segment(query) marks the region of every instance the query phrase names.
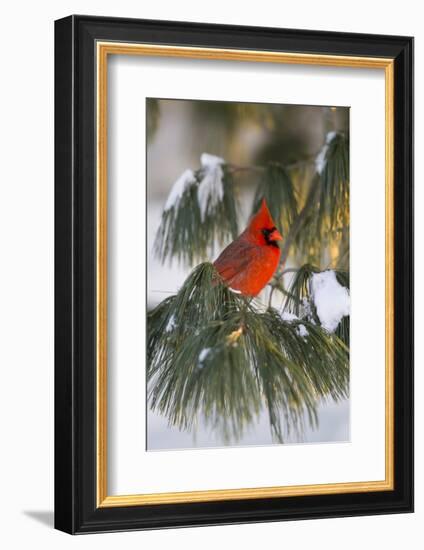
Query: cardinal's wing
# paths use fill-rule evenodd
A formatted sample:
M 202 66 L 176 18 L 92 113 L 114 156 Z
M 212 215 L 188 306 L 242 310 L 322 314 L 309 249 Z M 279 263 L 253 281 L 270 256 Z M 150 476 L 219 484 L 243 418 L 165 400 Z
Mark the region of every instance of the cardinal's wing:
M 226 248 L 224 250 L 214 263 L 215 267 L 220 275 L 230 286 L 238 277 L 240 275 L 244 273 L 255 255 L 256 249 L 257 247 L 248 243 L 240 243 L 239 241 L 235 241 Z

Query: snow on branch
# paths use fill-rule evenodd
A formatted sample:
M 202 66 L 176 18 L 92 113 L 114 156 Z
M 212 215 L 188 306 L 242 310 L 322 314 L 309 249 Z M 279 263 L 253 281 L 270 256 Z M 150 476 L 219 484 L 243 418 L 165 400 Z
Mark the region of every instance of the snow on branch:
M 172 208 L 177 208 L 180 201 L 185 191 L 191 186 L 197 183 L 195 175 L 193 171 L 187 168 L 183 173 L 174 183 L 168 196 L 164 207 L 164 211 L 168 211 Z
M 329 332 L 335 332 L 342 318 L 350 314 L 350 295 L 348 289 L 340 285 L 333 270 L 328 270 L 320 273 L 314 273 L 311 278 L 311 293 L 321 325 Z
M 336 132 L 332 131 L 327 133 L 325 143 L 318 154 L 315 160 L 315 167 L 318 174 L 322 173 L 327 163 L 327 154 L 331 141 L 337 136 Z
M 156 234 L 154 246 L 155 253 L 162 262 L 176 260 L 183 264 L 187 264 L 191 266 L 195 263 L 210 258 L 214 253 L 214 247 L 235 238 L 238 234 L 237 212 L 238 208 L 233 187 L 232 176 L 226 168 L 225 160 L 219 157 L 204 152 L 200 157 L 201 166 L 198 170 L 186 169 L 175 182 L 165 202 L 159 227 Z
M 288 289 L 288 297 L 281 315 L 283 320 L 294 322 L 301 322 L 306 321 L 312 324 L 317 324 L 330 333 L 335 333 L 348 345 L 349 320 L 345 319 L 350 315 L 350 307 L 349 276 L 348 272 L 329 270 L 321 271 L 312 265 L 306 264 L 297 270 L 294 270 L 294 274 Z
M 222 200 L 224 195 L 223 179 L 224 175 L 222 165 L 226 163 L 222 158 L 205 153 L 201 154 L 202 177 L 197 190 L 197 195 L 202 222 L 204 221 L 207 213 L 215 210 L 218 205 Z
M 346 397 L 348 390 L 349 371 L 348 350 L 343 341 L 320 326 L 294 316 L 282 315 L 272 307 L 264 311 L 254 301 L 234 294 L 221 281 L 213 265 L 204 262 L 194 269 L 176 295 L 167 298 L 148 314 L 148 335 L 147 342 L 148 364 L 148 397 L 150 406 L 168 418 L 170 424 L 182 429 L 193 429 L 199 416 L 209 425 L 223 430 L 223 434 L 238 438 L 258 415 L 261 408 L 268 409 L 271 431 L 276 441 L 283 442 L 290 430 L 301 430 L 305 418 L 313 426 L 316 421 L 316 410 L 320 400 L 330 398 L 336 401 Z

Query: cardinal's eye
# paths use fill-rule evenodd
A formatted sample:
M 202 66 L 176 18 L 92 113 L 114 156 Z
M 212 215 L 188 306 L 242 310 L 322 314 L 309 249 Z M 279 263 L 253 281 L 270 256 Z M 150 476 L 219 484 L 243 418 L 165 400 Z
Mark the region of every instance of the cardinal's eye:
M 269 229 L 266 228 L 262 229 L 262 234 L 266 237 L 267 237 L 271 234 L 276 230 L 276 228 L 275 226 Z

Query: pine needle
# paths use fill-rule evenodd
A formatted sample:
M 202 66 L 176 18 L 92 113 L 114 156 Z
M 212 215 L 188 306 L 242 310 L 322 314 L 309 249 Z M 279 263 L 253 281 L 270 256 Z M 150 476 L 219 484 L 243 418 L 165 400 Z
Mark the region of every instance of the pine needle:
M 163 211 L 160 224 L 155 237 L 154 248 L 155 253 L 162 263 L 170 262 L 175 259 L 180 264 L 190 266 L 213 255 L 215 245 L 221 246 L 226 242 L 236 238 L 238 234 L 237 214 L 238 208 L 231 175 L 224 165 L 222 182 L 223 188 L 222 200 L 207 204 L 206 213 L 202 213 L 198 198 L 198 189 L 204 174 L 204 168 L 194 173 L 195 180 L 192 185 L 187 187 L 178 201 L 171 207 Z
M 225 439 L 240 438 L 265 408 L 268 412 L 271 432 L 276 441 L 281 442 L 293 431 L 301 436 L 306 418 L 311 426 L 317 425 L 317 406 L 322 399 L 338 400 L 347 396 L 349 373 L 348 349 L 338 337 L 305 320 L 293 322 L 284 321 L 276 310 L 259 311 L 255 302 L 233 293 L 221 282 L 212 264 L 203 263 L 192 272 L 177 295 L 167 298 L 148 315 L 148 396 L 150 407 L 168 418 L 169 424 L 185 430 L 193 430 L 200 417 L 207 425 L 220 432 Z

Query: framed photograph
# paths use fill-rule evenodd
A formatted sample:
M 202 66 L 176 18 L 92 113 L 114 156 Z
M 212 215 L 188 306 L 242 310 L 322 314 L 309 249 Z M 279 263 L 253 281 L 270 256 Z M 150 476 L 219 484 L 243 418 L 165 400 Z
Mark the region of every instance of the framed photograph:
M 413 511 L 413 38 L 405 37 L 73 16 L 55 22 L 55 527 L 71 534 L 81 533 L 405 512 Z

